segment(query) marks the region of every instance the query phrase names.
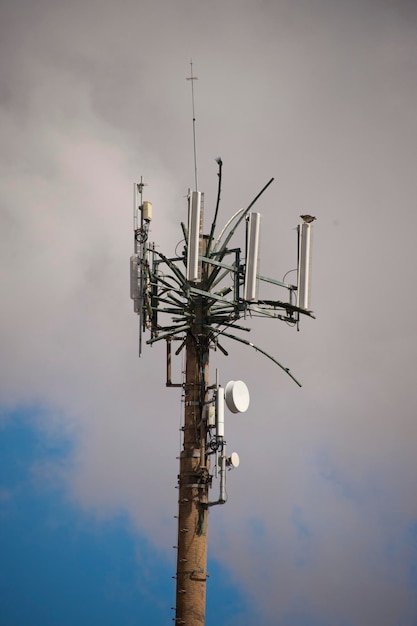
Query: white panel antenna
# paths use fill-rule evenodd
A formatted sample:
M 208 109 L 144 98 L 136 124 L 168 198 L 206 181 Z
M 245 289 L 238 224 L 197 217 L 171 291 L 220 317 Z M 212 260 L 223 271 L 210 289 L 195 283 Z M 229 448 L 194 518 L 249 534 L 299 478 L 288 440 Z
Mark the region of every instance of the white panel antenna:
M 244 300 L 248 302 L 256 302 L 258 299 L 258 281 L 257 277 L 259 264 L 259 244 L 260 236 L 261 214 L 255 212 L 250 214 L 248 228 L 248 236 L 246 262 L 246 266 L 244 288 Z
M 310 308 L 310 293 L 311 271 L 311 224 L 305 222 L 299 225 L 299 248 L 298 271 L 297 305 L 300 309 L 309 310 Z
M 216 433 L 217 437 L 224 437 L 224 388 L 218 385 L 216 395 Z
M 133 254 L 130 258 L 130 296 L 134 303 L 134 312 L 139 313 L 140 311 L 140 299 L 139 276 L 139 254 Z
M 192 191 L 190 197 L 188 228 L 187 266 L 187 280 L 190 282 L 197 282 L 200 277 L 200 265 L 199 258 L 200 236 L 201 208 L 201 192 L 197 191 Z

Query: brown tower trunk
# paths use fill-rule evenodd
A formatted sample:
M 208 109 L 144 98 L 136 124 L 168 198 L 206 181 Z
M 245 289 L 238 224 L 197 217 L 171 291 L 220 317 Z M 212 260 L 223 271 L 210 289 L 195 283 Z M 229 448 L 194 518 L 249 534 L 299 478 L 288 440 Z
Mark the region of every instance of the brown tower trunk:
M 206 588 L 208 500 L 209 470 L 206 460 L 206 441 L 207 429 L 203 414 L 203 404 L 205 399 L 208 376 L 208 351 L 204 337 L 189 333 L 186 344 L 185 411 L 183 448 L 180 458 L 179 491 L 177 578 L 176 603 L 176 623 L 188 626 L 204 626 L 205 620 Z

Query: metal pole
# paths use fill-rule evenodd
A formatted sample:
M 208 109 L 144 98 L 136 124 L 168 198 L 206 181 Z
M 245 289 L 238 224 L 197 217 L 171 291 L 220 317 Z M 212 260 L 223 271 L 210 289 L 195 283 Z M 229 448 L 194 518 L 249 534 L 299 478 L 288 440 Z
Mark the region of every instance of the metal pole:
M 205 622 L 207 564 L 208 513 L 208 493 L 210 477 L 206 447 L 208 431 L 204 413 L 204 404 L 206 400 L 209 375 L 209 357 L 208 338 L 203 326 L 205 315 L 204 299 L 197 297 L 194 302 L 195 310 L 195 322 L 187 335 L 186 342 L 185 413 L 184 420 L 183 449 L 180 456 L 178 524 L 178 543 L 176 589 L 176 624 L 183 624 L 187 626 L 204 626 Z M 204 271 L 201 284 L 205 282 Z

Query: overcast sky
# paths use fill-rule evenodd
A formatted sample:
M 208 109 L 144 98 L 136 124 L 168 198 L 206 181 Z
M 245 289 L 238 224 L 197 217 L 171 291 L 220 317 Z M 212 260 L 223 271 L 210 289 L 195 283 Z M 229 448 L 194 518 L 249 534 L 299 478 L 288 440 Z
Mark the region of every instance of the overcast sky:
M 170 623 L 174 598 L 176 484 L 181 406 L 179 390 L 165 388 L 164 346 L 146 347 L 140 360 L 137 355 L 137 323 L 129 296 L 129 257 L 132 252 L 132 182 L 143 176 L 155 211 L 150 237 L 165 253 L 173 256 L 186 215 L 186 190 L 194 185 L 190 61 L 194 62 L 199 186 L 205 193 L 205 230 L 209 229 L 216 197 L 218 155 L 224 160 L 220 225 L 251 200 L 273 175 L 276 179 L 255 207 L 263 216 L 261 272 L 280 279 L 296 265 L 295 228 L 303 212 L 318 216 L 314 226 L 312 306 L 318 319 L 303 319 L 299 333 L 278 321 L 255 319 L 250 339 L 282 361 L 304 385 L 300 389 L 265 357 L 238 344 L 224 342 L 231 356 L 212 353 L 211 372 L 219 368 L 221 381 L 244 379 L 251 393 L 251 407 L 245 415 L 227 415 L 226 433 L 229 449 L 239 451 L 241 467 L 228 474 L 228 503 L 210 512 L 208 612 L 214 625 L 308 626 L 410 626 L 417 622 L 416 349 L 415 249 L 417 180 L 417 6 L 413 0 L 319 0 L 107 1 L 4 2 L 0 13 L 1 321 L 0 434 L 4 451 L 0 493 L 2 537 L 7 556 L 0 591 L 3 624 L 90 624 L 109 587 L 113 588 L 103 624 Z M 53 590 L 57 579 L 79 599 L 76 613 L 74 600 Z M 49 592 L 55 599 L 47 615 L 41 605 Z M 98 581 L 96 592 L 81 596 L 92 580 Z M 51 566 L 44 565 L 46 545 L 50 547 Z M 104 570 L 111 580 L 98 587 Z M 29 517 L 38 529 L 28 534 Z

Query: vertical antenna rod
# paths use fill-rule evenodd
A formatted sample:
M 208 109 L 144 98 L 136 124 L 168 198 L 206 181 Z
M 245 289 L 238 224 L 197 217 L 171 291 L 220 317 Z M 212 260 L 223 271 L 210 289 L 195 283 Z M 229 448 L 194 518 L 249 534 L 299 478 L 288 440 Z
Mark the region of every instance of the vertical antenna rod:
M 191 69 L 191 76 L 186 78 L 187 80 L 191 81 L 192 104 L 193 122 L 193 137 L 194 159 L 195 181 L 195 191 L 199 190 L 198 189 L 197 172 L 197 166 L 196 143 L 196 128 L 195 109 L 194 94 L 193 81 L 199 78 L 193 75 L 193 64 L 191 59 L 190 63 Z
M 144 296 L 143 292 L 144 288 L 143 274 L 144 252 L 144 248 L 143 243 L 140 243 L 140 279 L 139 290 L 140 302 L 139 325 L 139 356 L 141 356 L 142 350 L 142 331 L 145 330 L 143 310 L 144 304 Z M 140 196 L 140 210 L 141 214 L 140 225 L 140 231 L 143 232 L 143 189 L 144 185 L 143 181 L 143 177 L 141 176 L 140 182 L 137 186 Z M 137 213 L 137 204 L 136 206 L 136 215 Z

